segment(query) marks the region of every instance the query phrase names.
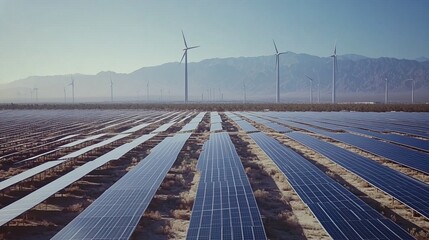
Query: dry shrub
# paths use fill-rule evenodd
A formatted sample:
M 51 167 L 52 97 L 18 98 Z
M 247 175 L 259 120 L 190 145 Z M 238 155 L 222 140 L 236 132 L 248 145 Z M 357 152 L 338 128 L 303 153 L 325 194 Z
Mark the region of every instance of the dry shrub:
M 180 194 L 180 196 L 181 202 L 184 207 L 184 208 L 189 209 L 193 206 L 194 200 L 194 196 L 192 196 L 190 192 L 184 192 Z
M 258 189 L 254 192 L 254 196 L 259 199 L 267 199 L 269 195 L 269 192 L 262 189 L 263 190 Z
M 367 188 L 370 187 L 369 183 L 365 181 L 360 181 L 362 182 L 358 185 L 363 188 Z
M 171 215 L 176 219 L 188 220 L 190 219 L 190 215 L 188 211 L 186 210 L 181 209 L 178 209 L 171 211 Z
M 145 214 L 149 219 L 154 220 L 161 220 L 162 218 L 162 217 L 159 211 L 150 211 L 146 214 Z
M 296 228 L 296 227 L 300 226 L 299 222 L 296 216 L 291 212 L 287 212 L 283 211 L 284 212 L 279 213 L 277 217 L 278 217 L 278 219 L 283 221 L 287 223 L 286 224 L 292 228 Z
M 80 212 L 84 209 L 82 209 L 82 205 L 81 203 L 78 203 L 71 205 L 66 208 L 66 211 L 73 212 Z

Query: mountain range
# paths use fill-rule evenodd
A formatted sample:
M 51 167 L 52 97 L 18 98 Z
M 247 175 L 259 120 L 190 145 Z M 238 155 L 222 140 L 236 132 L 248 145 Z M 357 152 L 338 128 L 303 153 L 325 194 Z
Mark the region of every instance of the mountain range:
M 35 101 L 36 92 L 31 90 L 37 88 L 38 101 L 53 102 L 71 102 L 72 90 L 70 84 L 72 76 L 75 81 L 75 96 L 76 102 L 97 102 L 110 100 L 110 77 L 113 81 L 114 101 L 181 101 L 184 97 L 184 65 L 176 62 L 172 62 L 157 66 L 141 68 L 131 73 L 118 73 L 106 71 L 93 75 L 76 74 L 70 75 L 42 76 L 34 76 L 0 85 L 0 102 L 24 102 Z M 415 60 L 399 59 L 383 57 L 379 58 L 373 58 L 352 54 L 338 55 L 337 88 L 337 100 L 345 102 L 355 101 L 366 102 L 384 102 L 385 79 L 388 78 L 389 90 L 389 97 L 391 102 L 409 102 L 411 98 L 411 88 L 412 82 L 406 79 L 415 79 L 415 102 L 429 102 L 429 59 L 423 57 Z M 276 76 L 274 56 L 261 56 L 257 57 L 217 58 L 188 63 L 190 101 L 241 101 L 244 97 L 244 84 L 246 91 L 246 97 L 248 101 L 274 101 Z M 313 90 L 313 102 L 318 100 L 318 85 L 320 81 L 320 102 L 330 102 L 332 78 L 332 58 L 314 56 L 305 54 L 288 53 L 280 57 L 281 99 L 285 102 L 310 102 L 310 82 L 305 74 L 314 79 Z

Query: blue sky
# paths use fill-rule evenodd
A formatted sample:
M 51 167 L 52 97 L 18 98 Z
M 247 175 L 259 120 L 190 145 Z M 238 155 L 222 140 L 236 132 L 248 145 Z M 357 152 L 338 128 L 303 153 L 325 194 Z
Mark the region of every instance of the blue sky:
M 0 0 L 0 84 L 33 75 L 50 75 L 75 73 L 94 74 L 106 70 L 128 73 L 144 66 L 150 66 L 181 60 L 183 44 L 180 31 L 184 31 L 189 45 L 201 45 L 201 47 L 189 52 L 189 62 L 210 58 L 269 55 L 273 53 L 272 39 L 276 40 L 279 50 L 323 56 L 331 54 L 334 42 L 337 41 L 338 54 L 354 53 L 371 57 L 389 57 L 413 59 L 424 56 L 429 58 L 429 1 L 423 0 L 229 0 L 167 0 L 139 1 L 79 0 L 75 1 L 49 0 L 24 1 L 18 0 Z

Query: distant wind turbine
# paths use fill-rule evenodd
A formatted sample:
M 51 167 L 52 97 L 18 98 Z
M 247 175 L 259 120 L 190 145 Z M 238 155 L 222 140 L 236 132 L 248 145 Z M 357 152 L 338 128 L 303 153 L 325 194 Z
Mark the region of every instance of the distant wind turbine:
M 385 78 L 385 104 L 388 104 L 388 80 L 389 79 Z
M 111 92 L 111 102 L 113 102 L 113 81 L 111 77 L 111 74 L 109 74 L 110 80 L 110 86 L 111 90 L 110 88 Z
M 69 87 L 71 84 L 72 88 L 72 103 L 76 102 L 75 101 L 74 92 L 75 84 L 74 83 L 74 79 L 71 75 L 71 80 L 72 80 L 70 84 L 69 83 Z
M 182 35 L 184 42 L 185 48 L 183 50 L 184 52 L 181 59 L 180 64 L 185 58 L 185 103 L 188 103 L 188 80 L 187 63 L 187 51 L 191 49 L 193 49 L 199 47 L 199 46 L 188 47 L 183 31 L 182 30 Z
M 64 103 L 68 102 L 67 101 L 66 91 L 66 87 L 64 87 Z
M 280 55 L 287 53 L 285 52 L 279 52 L 276 45 L 275 41 L 273 39 L 273 43 L 275 48 L 276 54 L 275 52 L 276 60 L 276 66 L 277 74 L 276 91 L 276 103 L 279 103 L 280 101 L 280 68 L 279 59 Z
M 335 42 L 334 48 L 333 55 L 329 56 L 333 58 L 333 71 L 332 88 L 332 102 L 333 104 L 336 103 L 336 92 L 335 88 L 336 80 L 337 62 L 336 45 L 336 43 Z
M 148 79 L 147 86 L 147 102 L 149 102 L 149 81 Z
M 411 103 L 414 104 L 414 91 L 415 83 L 415 79 L 408 79 L 405 81 L 411 81 Z
M 313 102 L 313 80 L 314 82 L 313 78 L 312 78 L 307 75 L 305 75 L 310 81 L 310 101 L 311 105 Z
M 245 105 L 247 100 L 246 97 L 246 86 L 244 80 L 243 81 L 243 102 Z
M 35 93 L 35 99 L 37 103 L 38 101 L 38 88 L 36 87 L 34 87 L 33 90 Z

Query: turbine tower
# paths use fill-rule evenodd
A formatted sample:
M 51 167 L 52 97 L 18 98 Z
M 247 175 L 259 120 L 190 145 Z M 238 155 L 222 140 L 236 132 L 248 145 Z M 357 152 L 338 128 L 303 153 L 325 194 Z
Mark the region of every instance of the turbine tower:
M 243 81 L 243 104 L 246 104 L 246 99 L 247 101 L 246 96 L 246 86 L 244 80 Z
M 187 51 L 191 49 L 193 49 L 199 47 L 199 46 L 188 47 L 183 31 L 182 30 L 182 35 L 184 42 L 185 48 L 183 50 L 184 52 L 182 57 L 180 63 L 185 59 L 185 103 L 188 103 L 188 80 L 187 63 Z
M 75 103 L 74 90 L 75 85 L 74 84 L 74 79 L 71 75 L 71 80 L 72 80 L 70 84 L 68 84 L 72 86 L 72 103 Z
M 408 79 L 405 81 L 411 81 L 411 103 L 414 104 L 414 91 L 415 83 L 415 79 Z
M 38 101 L 38 88 L 36 87 L 34 87 L 33 90 L 35 94 L 35 99 L 37 103 Z
M 110 86 L 111 90 L 110 88 L 111 92 L 111 102 L 113 102 L 113 81 L 111 77 L 111 74 L 109 74 L 110 80 Z
M 385 78 L 385 104 L 388 104 L 388 80 L 389 79 Z
M 313 101 L 313 79 L 307 75 L 305 75 L 310 81 L 310 102 L 312 105 Z
M 276 103 L 279 103 L 280 101 L 280 76 L 279 67 L 280 69 L 279 59 L 280 55 L 284 54 L 287 52 L 283 52 L 279 53 L 275 42 L 273 39 L 273 43 L 275 48 L 276 54 L 275 52 L 276 60 L 276 66 L 277 74 L 276 91 Z
M 68 102 L 67 101 L 66 88 L 67 87 L 62 88 L 64 89 L 64 103 Z
M 336 45 L 336 43 L 335 42 L 334 48 L 333 55 L 329 56 L 333 58 L 333 71 L 332 88 L 332 103 L 335 104 L 336 102 L 336 93 L 335 88 L 336 80 L 337 62 Z

